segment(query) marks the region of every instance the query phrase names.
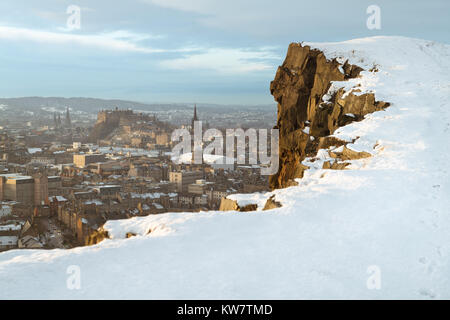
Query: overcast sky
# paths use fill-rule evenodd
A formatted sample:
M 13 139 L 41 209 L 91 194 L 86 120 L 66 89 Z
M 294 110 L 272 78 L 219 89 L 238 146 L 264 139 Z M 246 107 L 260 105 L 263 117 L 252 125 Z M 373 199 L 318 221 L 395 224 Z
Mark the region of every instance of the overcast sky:
M 1 0 L 0 5 L 0 97 L 41 96 L 116 98 L 146 102 L 200 102 L 242 104 L 273 103 L 268 87 L 282 61 L 289 43 L 303 41 L 338 41 L 378 35 L 400 35 L 449 43 L 450 20 L 448 16 L 450 5 L 448 0 L 407 1 L 399 0 L 379 1 L 351 0 L 347 1 L 259 0 L 131 0 L 123 1 L 99 0 L 27 0 Z M 381 10 L 381 30 L 369 30 L 366 26 L 367 6 L 377 4 Z M 81 8 L 80 30 L 67 29 L 67 9 L 70 4 Z

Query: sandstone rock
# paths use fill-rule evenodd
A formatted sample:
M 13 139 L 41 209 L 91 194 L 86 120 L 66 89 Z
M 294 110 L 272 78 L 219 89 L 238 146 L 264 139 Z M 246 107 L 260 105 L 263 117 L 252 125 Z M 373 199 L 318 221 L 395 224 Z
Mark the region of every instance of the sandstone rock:
M 223 197 L 221 200 L 220 206 L 219 209 L 221 211 L 237 211 L 239 207 L 236 201 Z
M 336 162 L 331 163 L 331 161 L 325 161 L 322 168 L 325 169 L 339 170 L 343 170 L 351 163 L 344 162 L 340 162 L 334 161 Z
M 242 212 L 251 211 L 256 211 L 257 209 L 257 205 L 255 204 L 250 204 L 240 207 L 237 202 L 237 201 L 229 199 L 228 199 L 224 197 L 221 199 L 221 203 L 219 209 L 221 211 L 238 211 Z
M 367 152 L 362 151 L 362 152 L 355 151 L 344 146 L 342 152 L 338 152 L 330 151 L 329 154 L 332 158 L 339 158 L 342 160 L 357 160 L 359 159 L 371 157 L 371 154 Z
M 344 97 L 344 90 L 340 89 L 331 94 L 327 94 L 332 81 L 344 81 L 348 79 L 357 77 L 363 69 L 347 62 L 341 65 L 336 59 L 328 60 L 321 51 L 294 42 L 289 46 L 285 62 L 278 68 L 275 78 L 271 83 L 270 90 L 278 104 L 277 121 L 275 128 L 279 129 L 279 171 L 268 179 L 272 189 L 287 187 L 295 183 L 294 178 L 303 178 L 303 173 L 307 168 L 301 162 L 307 157 L 312 157 L 316 154 L 318 149 L 335 145 L 340 146 L 348 143 L 329 136 L 338 128 L 354 121 L 361 121 L 366 114 L 386 108 L 388 103 L 376 101 L 373 93 L 369 93 L 357 95 L 350 92 Z M 309 134 L 302 132 L 306 125 L 310 127 Z M 354 92 L 360 89 L 356 88 Z
M 273 194 L 266 202 L 264 207 L 263 210 L 268 210 L 277 208 L 282 207 L 281 203 L 274 200 L 275 196 Z
M 101 228 L 93 232 L 88 238 L 87 236 L 86 245 L 94 245 L 101 242 L 102 241 L 109 238 L 108 232 Z
M 256 211 L 257 209 L 257 204 L 248 204 L 248 205 L 241 207 L 240 206 L 238 211 L 245 212 L 252 211 Z
M 332 146 L 334 146 L 338 147 L 344 145 L 346 145 L 348 142 L 337 138 L 332 136 L 328 136 L 324 137 L 321 137 L 317 140 L 319 140 L 318 147 L 316 148 L 321 149 L 327 149 Z

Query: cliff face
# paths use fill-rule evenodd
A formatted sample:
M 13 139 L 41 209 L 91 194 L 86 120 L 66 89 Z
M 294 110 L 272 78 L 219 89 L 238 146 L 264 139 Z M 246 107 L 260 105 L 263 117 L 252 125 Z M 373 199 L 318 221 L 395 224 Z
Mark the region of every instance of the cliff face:
M 335 59 L 328 61 L 322 51 L 293 42 L 289 47 L 285 61 L 278 69 L 275 78 L 271 83 L 270 90 L 278 104 L 277 127 L 279 131 L 279 169 L 278 173 L 270 177 L 270 185 L 272 189 L 288 187 L 296 184 L 293 179 L 303 177 L 303 171 L 308 168 L 300 163 L 308 156 L 315 156 L 318 150 L 332 145 L 339 146 L 347 143 L 329 136 L 338 128 L 354 121 L 361 121 L 366 114 L 386 108 L 388 103 L 376 101 L 373 93 L 358 94 L 358 89 L 354 89 L 351 93 L 345 93 L 343 89 L 329 90 L 333 81 L 343 81 L 357 77 L 363 69 L 347 62 L 341 64 Z M 378 72 L 375 68 L 372 72 Z

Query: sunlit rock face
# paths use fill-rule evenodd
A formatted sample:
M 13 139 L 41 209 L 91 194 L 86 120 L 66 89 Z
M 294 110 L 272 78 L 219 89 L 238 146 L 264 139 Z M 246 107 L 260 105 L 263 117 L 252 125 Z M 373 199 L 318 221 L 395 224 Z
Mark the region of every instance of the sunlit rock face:
M 357 77 L 363 69 L 347 62 L 341 64 L 336 59 L 328 60 L 322 51 L 293 42 L 289 47 L 285 61 L 278 69 L 275 77 L 270 86 L 271 93 L 278 103 L 277 126 L 280 134 L 279 145 L 279 171 L 270 177 L 270 185 L 272 189 L 282 188 L 297 184 L 293 179 L 303 177 L 303 172 L 308 168 L 301 163 L 307 156 L 314 156 L 319 148 L 319 143 L 324 141 L 323 137 L 329 136 L 338 128 L 354 121 L 361 121 L 366 114 L 386 108 L 389 104 L 384 102 L 376 101 L 373 93 L 358 94 L 359 89 L 355 88 L 349 94 L 343 89 L 330 90 L 333 81 L 344 81 Z M 334 145 L 333 139 L 328 139 L 326 143 Z M 338 145 L 342 145 L 342 141 L 336 140 Z M 376 68 L 370 71 L 377 72 Z

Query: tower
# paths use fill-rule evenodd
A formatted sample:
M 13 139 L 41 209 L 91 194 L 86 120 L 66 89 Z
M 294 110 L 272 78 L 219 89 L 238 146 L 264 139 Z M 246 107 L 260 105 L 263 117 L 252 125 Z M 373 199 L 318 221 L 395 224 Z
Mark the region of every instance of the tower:
M 1 176 L 0 177 L 0 201 L 4 200 L 3 199 L 4 189 L 5 179 L 6 181 L 5 177 Z
M 46 173 L 39 173 L 33 176 L 34 180 L 34 204 L 36 205 L 40 205 L 45 202 L 48 198 L 48 178 Z
M 58 124 L 56 112 L 54 112 L 54 118 L 53 116 L 54 120 L 54 127 L 56 131 L 58 128 Z
M 191 125 L 191 129 L 193 132 L 194 126 L 194 122 L 197 121 L 198 121 L 197 113 L 196 104 L 194 106 L 194 114 Z
M 66 108 L 66 113 L 65 126 L 67 129 L 71 129 L 71 121 L 70 116 L 69 107 Z
M 199 161 L 198 157 L 199 157 L 198 153 L 200 153 L 201 161 L 202 164 L 203 162 L 203 154 L 201 136 L 200 137 L 196 137 L 194 130 L 194 126 L 196 121 L 200 121 L 198 119 L 197 112 L 196 103 L 194 106 L 194 114 L 192 119 L 191 130 L 191 135 L 192 141 L 191 146 L 192 146 L 191 150 L 192 152 L 191 163 L 195 163 L 195 160 Z M 200 141 L 196 141 L 195 139 L 200 139 Z M 200 129 L 201 127 L 201 122 L 200 124 Z M 197 144 L 200 143 L 200 145 Z

